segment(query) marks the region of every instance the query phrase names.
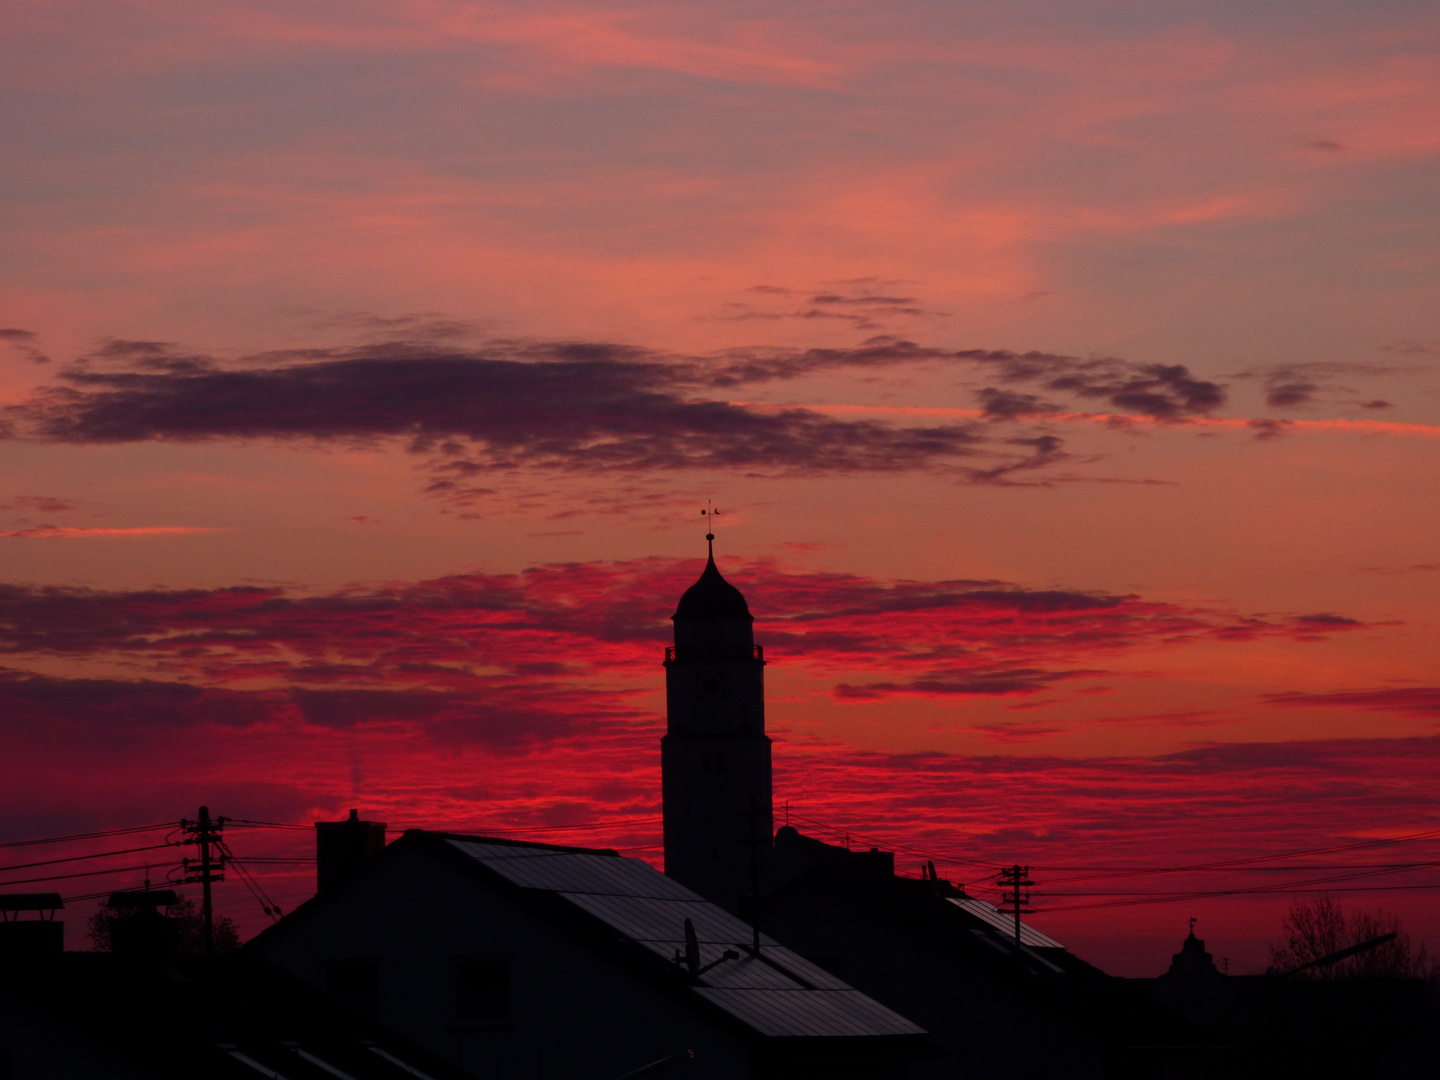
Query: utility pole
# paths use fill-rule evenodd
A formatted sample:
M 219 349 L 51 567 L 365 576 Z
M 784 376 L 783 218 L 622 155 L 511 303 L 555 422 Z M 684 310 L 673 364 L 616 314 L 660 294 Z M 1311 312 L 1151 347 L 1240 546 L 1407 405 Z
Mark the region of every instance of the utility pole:
M 212 821 L 207 806 L 201 806 L 197 821 L 182 820 L 180 825 L 189 838 L 186 843 L 197 845 L 200 850 L 199 860 L 187 858 L 183 860 L 187 883 L 198 882 L 202 884 L 202 902 L 204 949 L 207 956 L 214 953 L 212 882 L 224 880 L 223 871 L 227 857 L 221 852 L 212 855 L 211 846 L 216 844 L 227 820 L 222 816 Z
M 1002 887 L 1002 898 L 1000 908 L 1013 912 L 1015 945 L 1018 953 L 1021 947 L 1021 914 L 1033 911 L 1029 906 L 1030 898 L 1029 888 L 1035 884 L 1029 877 L 1030 866 L 1016 865 L 1000 869 L 997 882 Z

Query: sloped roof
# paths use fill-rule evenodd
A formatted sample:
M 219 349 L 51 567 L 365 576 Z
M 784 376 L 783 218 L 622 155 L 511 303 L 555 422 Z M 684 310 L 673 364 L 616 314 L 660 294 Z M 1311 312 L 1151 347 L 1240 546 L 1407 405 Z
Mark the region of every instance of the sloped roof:
M 998 930 L 1013 941 L 1014 929 L 1013 916 L 1007 915 L 985 901 L 968 897 L 948 897 L 948 902 L 976 917 Z M 1062 944 L 1035 929 L 1022 921 L 1020 925 L 1020 940 L 1022 945 L 1037 948 L 1065 949 Z
M 764 1037 L 866 1038 L 925 1035 L 923 1029 L 762 934 L 759 956 L 751 954 L 752 927 L 643 862 L 609 855 L 524 846 L 451 836 L 445 839 L 453 848 L 516 887 L 552 895 L 636 945 L 662 963 L 675 964 L 677 977 L 689 979 L 693 993 Z M 727 948 L 741 953 L 739 958 L 721 962 L 694 978 L 675 959 L 685 951 L 684 920 L 690 919 L 698 939 L 701 968 L 719 960 Z

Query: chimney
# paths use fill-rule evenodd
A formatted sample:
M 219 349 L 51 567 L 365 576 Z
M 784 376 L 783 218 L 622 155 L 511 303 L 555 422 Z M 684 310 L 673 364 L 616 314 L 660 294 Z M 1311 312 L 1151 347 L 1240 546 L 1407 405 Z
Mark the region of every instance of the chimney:
M 55 918 L 55 912 L 65 906 L 59 893 L 17 893 L 13 894 L 0 894 L 0 955 L 9 957 L 60 954 L 64 948 L 64 922 Z M 19 913 L 35 911 L 36 918 L 22 920 Z
M 351 809 L 347 820 L 339 822 L 316 822 L 317 893 L 322 894 L 328 892 L 357 874 L 368 860 L 382 851 L 386 841 L 386 823 L 359 820 L 358 809 Z
M 178 953 L 178 925 L 174 920 L 160 913 L 159 908 L 164 907 L 167 911 L 180 900 L 173 890 L 148 889 L 113 892 L 106 903 L 114 914 L 110 927 L 111 952 L 116 955 L 162 960 Z

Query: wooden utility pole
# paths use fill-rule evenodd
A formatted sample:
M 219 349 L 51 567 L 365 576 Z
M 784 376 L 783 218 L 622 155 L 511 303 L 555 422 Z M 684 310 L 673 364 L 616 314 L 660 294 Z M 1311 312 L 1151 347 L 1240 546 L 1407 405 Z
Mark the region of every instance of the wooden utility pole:
M 1029 906 L 1030 896 L 1028 889 L 1035 884 L 1029 877 L 1030 866 L 1015 865 L 1000 869 L 997 882 L 1002 889 L 1001 909 L 1012 911 L 1014 919 L 1014 935 L 1017 952 L 1021 946 L 1021 914 L 1033 911 Z
M 200 856 L 198 860 L 187 858 L 183 860 L 186 882 L 199 882 L 202 886 L 203 943 L 206 956 L 214 954 L 212 882 L 224 880 L 223 871 L 226 859 L 222 851 L 213 854 L 211 849 L 217 842 L 226 820 L 223 816 L 212 821 L 207 806 L 201 806 L 197 821 L 181 820 L 181 826 L 189 838 L 186 842 L 200 847 Z

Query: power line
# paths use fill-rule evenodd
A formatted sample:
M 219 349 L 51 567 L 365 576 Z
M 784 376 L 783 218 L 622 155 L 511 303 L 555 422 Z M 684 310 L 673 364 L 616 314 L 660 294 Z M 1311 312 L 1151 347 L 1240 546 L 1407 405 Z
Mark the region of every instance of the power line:
M 67 857 L 40 861 L 24 864 L 15 864 L 8 866 L 0 867 L 0 873 L 49 865 L 136 853 L 145 851 L 162 849 L 173 846 L 167 843 L 158 844 L 128 849 L 120 849 L 84 855 Z
M 108 897 L 113 894 L 113 890 L 106 890 L 106 891 L 62 897 L 63 901 L 67 905 L 104 897 Z
M 587 821 L 569 825 L 526 825 L 520 828 L 505 828 L 502 832 L 568 832 L 574 829 L 589 829 L 610 828 L 614 825 L 653 825 L 665 820 L 660 814 L 653 814 L 642 818 L 612 818 L 607 821 Z M 253 828 L 290 829 L 302 829 L 306 832 L 310 832 L 314 825 L 299 825 L 291 821 L 252 821 L 248 818 L 225 818 L 225 825 L 248 825 Z
M 1334 877 L 1285 881 L 1245 888 L 1216 889 L 1157 894 L 1118 891 L 1088 895 L 1114 897 L 1091 904 L 1073 904 L 1041 909 L 1047 912 L 1072 911 L 1111 907 L 1186 902 L 1201 899 L 1278 893 L 1391 891 L 1439 888 L 1428 884 L 1385 886 L 1348 885 L 1344 883 L 1428 868 L 1437 864 L 1367 864 L 1338 865 L 1334 869 L 1359 871 Z M 1093 866 L 1035 867 L 1035 869 L 1062 869 L 1082 875 L 1052 881 L 1054 885 L 1089 880 L 1098 875 L 1119 876 L 1189 873 L 1302 873 L 1312 869 L 1308 866 L 1262 866 L 1258 864 L 1334 853 L 1365 850 L 1440 838 L 1440 829 L 1421 832 L 1247 857 L 1175 866 Z M 881 838 L 846 831 L 828 823 L 795 814 L 791 807 L 790 817 L 839 835 L 869 843 L 880 844 L 897 853 L 914 855 L 952 864 L 988 865 L 976 859 L 955 857 L 952 853 L 929 851 L 888 842 Z M 988 893 L 996 886 L 987 880 L 970 887 L 972 892 Z M 1046 891 L 1045 897 L 1067 895 Z M 1001 906 L 1009 895 L 1002 891 Z
M 1051 911 L 1062 910 L 1078 910 L 1089 907 L 1117 906 L 1130 906 L 1227 896 L 1258 895 L 1311 891 L 1348 891 L 1344 889 L 1319 888 L 1349 881 L 1363 880 L 1384 874 L 1363 873 L 1280 883 L 1236 889 L 1195 891 L 1187 893 L 1151 894 L 1122 893 L 1094 894 L 1127 897 L 1102 904 L 1073 906 L 1047 909 Z M 1355 886 L 1353 891 L 1377 891 L 1380 887 Z M 1408 888 L 1425 888 L 1440 887 L 1440 883 L 1426 883 Z M 1396 873 L 1405 871 L 1390 871 Z
M 253 886 L 252 892 L 258 893 L 257 897 L 266 909 L 266 914 L 270 914 L 271 907 L 278 914 L 279 908 L 255 879 L 241 860 L 235 857 L 227 842 L 220 838 L 218 843 L 223 853 L 235 866 L 237 870 L 249 885 Z
M 497 835 L 524 833 L 577 831 L 594 830 L 624 825 L 655 824 L 664 821 L 660 814 L 645 817 L 603 820 L 565 825 L 546 825 L 497 829 Z M 314 826 L 292 823 L 267 822 L 226 817 L 227 826 L 240 825 L 251 827 L 312 831 Z
M 1089 904 L 1065 905 L 1040 909 L 1046 913 L 1071 912 L 1116 907 L 1185 902 L 1189 903 L 1198 900 L 1257 895 L 1252 890 L 1216 890 L 1207 892 L 1156 896 L 1137 899 L 1108 901 Z M 1423 884 L 1372 886 L 1357 885 L 1338 888 L 1312 887 L 1277 888 L 1258 895 L 1296 895 L 1307 894 L 1344 895 L 1374 892 L 1440 890 L 1440 882 Z
M 10 881 L 3 883 L 7 886 L 45 882 L 132 872 L 154 868 L 161 869 L 171 868 L 173 864 L 167 863 L 155 864 L 155 863 L 133 866 L 55 875 Z
M 1298 873 L 1324 871 L 1340 871 L 1353 872 L 1336 878 L 1323 880 L 1346 880 L 1428 870 L 1440 867 L 1440 861 L 1382 864 L 1305 864 L 1296 866 L 1246 867 L 1206 873 L 1222 879 L 1238 874 L 1282 874 L 1293 875 Z M 1047 891 L 1046 895 L 1057 896 L 1147 895 L 1139 889 L 1089 892 L 1057 892 Z M 1057 884 L 1063 885 L 1095 880 L 1095 877 L 1082 877 L 1055 879 Z M 1257 889 L 1284 887 L 1288 883 L 1283 881 L 1267 886 L 1256 886 Z
M 261 863 L 268 864 L 314 864 L 317 860 L 315 856 L 246 856 L 245 862 L 253 864 Z
M 1265 862 L 1355 850 L 1362 850 L 1429 839 L 1440 838 L 1440 829 L 1420 833 L 1361 841 L 1331 846 L 1172 867 L 1118 866 L 1097 865 L 1091 866 L 1050 866 L 1048 870 L 1070 872 L 1091 872 L 1108 876 L 1120 876 L 1202 871 L 1243 867 Z
M 1098 875 L 1115 876 L 1197 872 L 1244 867 L 1266 862 L 1353 850 L 1360 850 L 1430 839 L 1440 838 L 1440 829 L 1425 832 L 1240 858 L 1174 866 L 1076 865 L 1054 865 L 1034 864 L 1031 869 L 1039 871 L 1086 872 Z M 897 853 L 916 855 L 947 863 L 989 866 L 988 862 L 944 852 L 932 851 L 891 843 L 884 839 L 848 831 L 827 823 L 795 814 L 792 807 L 791 816 L 797 820 L 826 829 L 837 835 L 847 835 L 865 842 L 880 844 Z M 1256 868 L 1267 872 L 1311 869 L 1307 867 Z M 1338 869 L 1368 868 L 1368 864 L 1354 864 L 1334 867 Z M 1078 877 L 1056 880 L 1056 884 L 1087 879 Z M 1378 864 L 1387 869 L 1392 866 L 1408 866 L 1416 864 Z
M 659 815 L 639 818 L 604 820 L 586 823 L 554 826 L 538 826 L 508 829 L 504 831 L 516 833 L 551 832 L 588 830 L 633 824 L 648 824 L 659 823 L 663 821 L 663 817 Z
M 1326 876 L 1228 888 L 1149 893 L 1134 890 L 1045 892 L 1046 898 L 1094 898 L 1098 902 L 1045 908 L 1050 912 L 1189 901 L 1199 899 L 1264 895 L 1274 893 L 1400 891 L 1438 889 L 1440 884 L 1360 885 L 1360 881 L 1436 868 L 1440 862 L 1376 863 L 1263 864 L 1343 852 L 1367 850 L 1440 838 L 1440 829 L 1416 833 L 1258 855 L 1169 866 L 1114 864 L 1035 866 L 1036 870 L 1057 871 L 1075 876 L 1049 880 L 1052 886 L 1079 883 L 1099 875 L 1115 877 L 1175 874 L 1297 874 L 1335 872 Z M 956 865 L 991 866 L 985 860 L 891 842 L 879 837 L 844 830 L 826 822 L 792 813 L 796 821 L 899 853 Z M 497 835 L 572 832 L 654 824 L 664 820 L 660 815 L 497 830 Z M 0 848 L 15 848 L 137 834 L 178 827 L 172 822 L 4 843 Z M 174 846 L 164 843 L 0 867 L 0 874 L 31 868 L 118 856 Z M 252 872 L 225 845 L 222 849 L 267 914 L 279 910 Z M 143 867 L 129 866 L 0 882 L 3 887 L 133 872 Z M 310 832 L 314 825 L 225 818 L 227 825 Z M 257 856 L 244 859 L 245 864 L 302 865 L 314 863 L 314 856 Z M 640 845 L 621 849 L 636 852 L 656 849 L 662 845 Z M 106 895 L 97 893 L 69 898 L 76 901 Z M 978 883 L 985 892 L 991 888 L 989 881 Z
M 826 829 L 838 836 L 843 835 L 868 843 L 883 845 L 887 849 L 897 853 L 913 855 L 918 857 L 934 859 L 943 863 L 991 867 L 991 861 L 959 856 L 953 854 L 920 849 L 893 843 L 885 839 L 845 829 L 795 814 L 792 806 L 791 817 L 797 820 Z
M 1238 874 L 1287 873 L 1340 870 L 1394 870 L 1438 865 L 1432 862 L 1385 863 L 1309 863 L 1284 866 L 1243 866 L 1219 869 L 1225 875 Z M 1211 872 L 1207 869 L 1198 868 L 1192 871 L 1185 868 L 1164 871 L 1170 873 L 1190 873 Z M 1063 883 L 1092 880 L 1093 876 L 1053 879 Z
M 1406 869 L 1338 875 L 1334 876 L 1256 886 L 1243 889 L 1230 890 L 1237 894 L 1282 891 L 1288 888 L 1307 886 L 1333 884 L 1339 882 L 1364 879 L 1409 871 Z M 1113 895 L 1123 895 L 1142 896 L 1147 894 L 1142 893 L 1127 892 L 1110 894 Z M 1147 895 L 1169 895 L 1167 894 L 1149 894 Z
M 276 922 L 281 912 L 280 906 L 273 901 L 241 861 L 234 856 L 227 843 L 221 839 L 216 841 L 230 866 L 234 867 L 246 888 L 260 904 L 265 915 Z
M 63 836 L 0 843 L 0 848 L 13 848 L 115 836 L 174 828 L 175 822 L 166 822 L 158 824 L 108 830 Z
M 246 819 L 231 818 L 227 817 L 226 822 L 229 826 L 240 825 L 251 827 L 283 829 L 312 831 L 315 826 L 292 823 L 265 822 Z

